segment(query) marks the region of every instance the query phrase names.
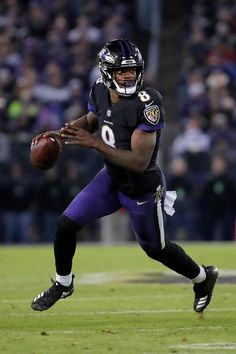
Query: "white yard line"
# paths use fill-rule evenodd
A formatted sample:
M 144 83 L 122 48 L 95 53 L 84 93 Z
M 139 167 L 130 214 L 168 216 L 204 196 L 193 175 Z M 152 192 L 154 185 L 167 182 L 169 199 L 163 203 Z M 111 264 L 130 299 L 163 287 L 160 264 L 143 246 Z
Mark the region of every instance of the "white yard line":
M 27 331 L 23 330 L 15 331 L 17 330 L 12 331 L 6 330 L 7 331 L 1 330 L 2 334 L 7 333 L 12 335 L 37 334 L 42 333 L 42 335 L 59 334 L 72 335 L 77 334 L 92 333 L 96 330 L 48 330 L 44 332 L 40 331 Z M 197 343 L 178 345 L 174 347 L 186 349 L 203 349 L 209 346 L 216 346 L 221 349 L 225 346 L 232 347 L 235 349 L 236 343 L 219 343 L 211 343 L 213 344 L 205 343 Z M 130 329 L 124 328 L 126 329 L 115 329 L 111 331 L 115 334 L 126 332 L 133 333 L 153 333 L 157 332 L 166 331 L 168 328 L 150 328 Z M 193 331 L 202 330 L 206 330 L 207 327 L 199 326 L 201 327 L 192 326 L 194 327 L 189 327 L 175 328 L 174 331 L 177 332 Z M 215 326 L 211 326 L 207 328 L 207 329 L 214 331 L 230 328 L 231 329 L 236 329 L 236 326 L 231 327 Z
M 40 313 L 41 318 L 42 317 L 62 317 L 79 316 L 77 317 L 84 316 L 100 316 L 109 315 L 113 316 L 120 315 L 125 315 L 148 314 L 155 314 L 162 313 L 166 314 L 171 313 L 194 312 L 193 311 L 192 309 L 172 309 L 164 310 L 166 309 L 162 309 L 158 310 L 132 310 L 110 311 L 86 311 L 59 313 L 52 312 L 52 313 L 48 312 L 44 312 Z M 0 314 L 0 318 L 7 317 L 30 317 L 35 316 L 33 317 L 39 316 L 39 312 L 35 312 L 31 311 L 33 312 L 21 313 L 12 313 Z M 212 308 L 207 311 L 211 312 L 235 312 L 236 308 Z M 220 328 L 222 327 L 218 327 L 216 328 Z
M 235 350 L 236 348 L 236 343 L 226 343 L 223 342 L 219 343 L 197 343 L 178 345 L 172 346 L 169 348 L 174 348 L 191 350 L 205 350 L 203 349 L 212 350 Z

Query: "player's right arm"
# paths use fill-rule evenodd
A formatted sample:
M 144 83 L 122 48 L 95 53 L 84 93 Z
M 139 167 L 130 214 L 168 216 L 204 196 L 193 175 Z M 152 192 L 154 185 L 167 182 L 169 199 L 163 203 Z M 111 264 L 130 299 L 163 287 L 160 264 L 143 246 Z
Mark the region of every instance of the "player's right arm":
M 77 128 L 81 128 L 86 130 L 90 132 L 90 133 L 94 133 L 98 128 L 98 116 L 94 113 L 91 111 L 88 112 L 88 113 L 83 116 L 73 120 L 69 124 L 76 127 Z M 66 122 L 65 126 L 69 125 Z

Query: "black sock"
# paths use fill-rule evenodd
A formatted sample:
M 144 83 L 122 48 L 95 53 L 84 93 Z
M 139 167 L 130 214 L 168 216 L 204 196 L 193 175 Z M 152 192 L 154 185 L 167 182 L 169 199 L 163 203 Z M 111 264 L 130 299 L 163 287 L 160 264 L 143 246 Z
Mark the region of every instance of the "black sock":
M 72 265 L 72 260 L 75 253 L 76 247 L 76 237 L 77 231 L 82 227 L 76 223 L 65 216 L 61 216 L 58 221 L 54 244 L 54 250 L 56 269 L 57 274 L 62 275 L 67 275 L 71 273 Z
M 153 253 L 151 252 L 147 254 L 153 259 L 157 260 L 169 268 L 182 275 L 190 279 L 193 279 L 198 276 L 200 269 L 198 264 L 194 262 L 192 258 L 186 254 L 184 250 L 178 245 L 177 244 L 170 241 L 166 240 L 166 244 L 164 249 L 160 252 L 151 254 Z

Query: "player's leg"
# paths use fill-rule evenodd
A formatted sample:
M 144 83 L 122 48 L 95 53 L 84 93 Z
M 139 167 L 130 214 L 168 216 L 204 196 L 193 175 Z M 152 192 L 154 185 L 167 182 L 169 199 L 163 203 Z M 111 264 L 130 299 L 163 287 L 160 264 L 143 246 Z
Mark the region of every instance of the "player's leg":
M 112 213 L 119 209 L 121 207 L 116 190 L 113 185 L 110 177 L 107 173 L 105 169 L 101 170 L 91 182 L 77 195 L 66 209 L 61 217 L 59 218 L 54 245 L 54 250 L 56 265 L 56 272 L 63 276 L 67 275 L 71 272 L 72 260 L 76 246 L 76 234 L 81 228 L 95 220 Z
M 87 186 L 86 188 L 77 195 L 59 219 L 57 225 L 54 244 L 54 249 L 56 268 L 56 280 L 53 284 L 52 287 L 38 295 L 33 301 L 31 306 L 35 310 L 41 311 L 49 308 L 57 301 L 72 294 L 73 288 L 72 262 L 76 247 L 76 234 L 81 228 L 90 222 L 101 217 L 112 213 L 120 208 L 120 203 L 110 178 L 106 171 L 103 168 Z
M 182 275 L 192 280 L 195 284 L 194 287 L 195 295 L 194 307 L 195 311 L 200 312 L 209 304 L 214 286 L 218 275 L 217 269 L 213 266 L 207 267 L 199 266 L 190 256 L 186 254 L 182 247 L 166 239 L 165 232 L 165 213 L 164 206 L 165 192 L 162 184 L 158 189 L 158 193 L 155 197 L 152 193 L 144 196 L 139 200 L 133 200 L 121 195 L 120 199 L 123 205 L 126 209 L 130 217 L 131 224 L 134 230 L 137 239 L 140 245 L 149 257 L 160 262 L 169 268 Z
M 150 257 L 161 262 L 169 268 L 186 277 L 193 279 L 199 274 L 199 267 L 184 251 L 181 247 L 174 243 L 166 240 L 165 233 L 165 216 L 164 209 L 160 206 L 156 204 L 154 193 L 152 193 L 142 197 L 140 200 L 136 200 L 130 199 L 124 196 L 121 200 L 123 205 L 126 209 L 130 217 L 131 225 L 135 233 L 136 238 L 140 245 L 147 254 Z

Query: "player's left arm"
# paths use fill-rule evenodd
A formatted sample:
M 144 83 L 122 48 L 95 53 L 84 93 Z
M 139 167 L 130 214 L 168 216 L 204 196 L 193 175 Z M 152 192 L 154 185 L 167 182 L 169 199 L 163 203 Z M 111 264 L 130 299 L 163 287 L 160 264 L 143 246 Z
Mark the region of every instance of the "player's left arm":
M 94 148 L 104 155 L 103 156 L 113 163 L 132 171 L 141 173 L 145 171 L 147 168 L 151 159 L 152 155 L 156 142 L 156 132 L 147 132 L 137 129 L 133 133 L 131 139 L 131 150 L 127 150 L 117 149 L 110 146 L 106 144 L 101 140 L 96 139 Z
M 104 157 L 113 163 L 122 167 L 129 170 L 141 173 L 145 171 L 150 161 L 156 142 L 156 131 L 151 132 L 147 132 L 137 129 L 133 132 L 131 139 L 131 150 L 127 150 L 117 149 L 104 143 L 101 139 L 95 137 L 88 132 L 83 129 L 77 128 L 69 125 L 64 131 L 62 136 L 65 140 L 65 144 L 77 144 L 89 148 L 93 148 L 100 152 Z

